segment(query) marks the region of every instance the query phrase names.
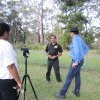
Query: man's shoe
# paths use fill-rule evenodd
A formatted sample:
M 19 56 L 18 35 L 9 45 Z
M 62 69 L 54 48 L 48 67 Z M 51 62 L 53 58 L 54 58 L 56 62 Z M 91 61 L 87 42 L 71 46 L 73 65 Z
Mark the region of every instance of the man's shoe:
M 57 80 L 58 83 L 62 82 L 62 80 Z
M 49 82 L 50 82 L 50 79 L 46 77 L 46 81 Z
M 80 97 L 80 92 L 78 91 L 79 92 L 73 91 L 72 92 L 75 96 Z
M 65 99 L 65 95 L 61 95 L 60 93 L 57 93 L 56 96 L 58 99 Z

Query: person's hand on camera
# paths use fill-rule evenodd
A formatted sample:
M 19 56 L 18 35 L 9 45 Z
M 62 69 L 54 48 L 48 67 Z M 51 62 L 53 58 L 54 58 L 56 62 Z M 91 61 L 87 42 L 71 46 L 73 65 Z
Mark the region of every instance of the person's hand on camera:
M 20 92 L 23 88 L 22 83 L 17 83 L 17 85 Z

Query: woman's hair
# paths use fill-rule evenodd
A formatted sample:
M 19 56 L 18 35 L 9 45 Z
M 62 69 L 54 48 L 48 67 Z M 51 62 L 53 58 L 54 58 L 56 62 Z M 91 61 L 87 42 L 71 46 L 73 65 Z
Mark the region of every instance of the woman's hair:
M 0 25 L 0 36 L 2 36 L 5 32 L 9 32 L 10 30 L 10 29 L 9 25 L 3 22 L 1 22 Z

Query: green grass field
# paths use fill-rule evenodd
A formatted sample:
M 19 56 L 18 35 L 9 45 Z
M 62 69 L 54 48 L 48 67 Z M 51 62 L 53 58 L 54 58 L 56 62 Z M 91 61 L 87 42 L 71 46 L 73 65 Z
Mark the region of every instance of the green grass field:
M 62 56 L 61 58 L 60 56 L 60 60 L 61 74 L 63 82 L 59 84 L 58 82 L 57 84 L 55 77 L 54 72 L 52 69 L 51 78 L 51 83 L 47 83 L 45 79 L 47 57 L 46 57 L 44 52 L 42 51 L 31 51 L 28 60 L 28 72 L 30 76 L 36 92 L 39 99 L 40 100 L 57 100 L 54 95 L 60 90 L 64 83 L 68 69 L 70 63 L 70 59 L 69 54 L 68 52 L 64 52 Z M 73 95 L 71 91 L 73 90 L 74 86 L 74 79 L 71 85 L 67 94 L 66 95 L 66 100 L 100 100 L 100 55 L 95 53 L 96 52 L 90 52 L 85 58 L 85 62 L 82 71 L 82 76 L 81 74 L 82 80 L 81 95 L 82 96 L 78 98 Z M 21 51 L 17 51 L 17 56 L 19 68 L 19 71 L 22 78 L 24 74 L 24 58 Z M 26 96 L 26 100 L 35 100 L 34 95 L 28 81 L 27 82 L 27 87 Z M 23 100 L 23 94 L 20 95 L 20 100 Z

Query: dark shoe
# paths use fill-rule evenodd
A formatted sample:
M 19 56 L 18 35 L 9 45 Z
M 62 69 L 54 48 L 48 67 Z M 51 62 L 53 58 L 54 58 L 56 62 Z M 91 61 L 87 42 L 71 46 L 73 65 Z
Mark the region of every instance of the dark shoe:
M 58 99 L 65 99 L 65 95 L 61 95 L 60 93 L 57 93 L 56 96 Z
M 62 82 L 62 80 L 57 80 L 57 82 Z
M 46 77 L 46 81 L 49 82 L 50 82 L 50 79 Z
M 72 92 L 75 96 L 80 97 L 80 92 L 79 91 L 75 92 L 77 91 L 72 91 Z

